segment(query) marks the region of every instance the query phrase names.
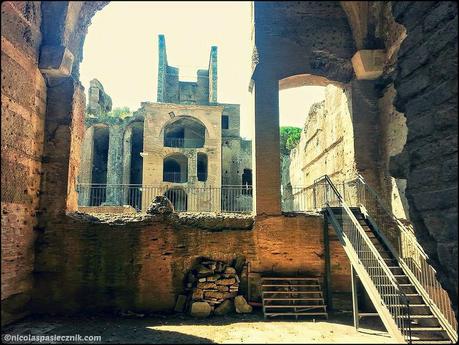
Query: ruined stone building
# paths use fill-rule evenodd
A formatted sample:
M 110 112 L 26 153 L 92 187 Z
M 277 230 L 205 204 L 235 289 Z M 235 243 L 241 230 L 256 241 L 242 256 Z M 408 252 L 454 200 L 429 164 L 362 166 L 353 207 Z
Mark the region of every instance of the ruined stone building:
M 164 48 L 160 54 L 158 103 L 144 103 L 132 118 L 115 119 L 113 125 L 92 127 L 93 136 L 117 147 L 116 153 L 107 155 L 107 170 L 126 168 L 123 142 L 131 140 L 131 163 L 142 153 L 142 181 L 139 172 L 107 174 L 107 185 L 149 183 L 178 187 L 183 180 L 195 186 L 249 183 L 243 169 L 253 169 L 253 214 L 200 213 L 182 214 L 85 215 L 78 211 L 78 177 L 89 166 L 81 154 L 85 136 L 85 91 L 79 80 L 79 66 L 85 37 L 92 18 L 107 2 L 8 1 L 2 3 L 2 158 L 2 323 L 11 323 L 29 315 L 129 310 L 137 312 L 173 312 L 178 296 L 184 294 L 184 279 L 197 260 L 228 262 L 244 257 L 238 294 L 244 295 L 252 303 L 265 303 L 262 278 L 293 276 L 320 280 L 327 309 L 354 310 L 358 322 L 358 309 L 376 311 L 396 342 L 448 343 L 457 341 L 458 290 L 457 57 L 458 15 L 456 1 L 316 1 L 252 3 L 252 71 L 250 87 L 254 100 L 253 165 L 227 158 L 230 166 L 218 165 L 226 155 L 234 157 L 245 144 L 239 137 L 238 106 L 217 103 L 215 49 L 211 50 L 209 70 L 198 72 L 196 83 L 179 82 L 176 69 L 168 65 Z M 328 86 L 326 101 L 314 107 L 300 143 L 292 157 L 289 176 L 312 190 L 312 201 L 303 212 L 282 213 L 282 199 L 279 138 L 279 90 L 304 85 Z M 116 190 L 107 190 L 107 200 L 120 201 Z M 100 95 L 107 111 L 110 102 Z M 122 127 L 130 121 L 130 133 Z M 358 283 L 358 294 L 351 288 Z
M 197 82 L 179 81 L 179 68 L 168 65 L 164 35 L 159 35 L 158 42 L 159 61 L 158 72 L 157 102 L 144 102 L 139 110 L 123 118 L 106 115 L 111 109 L 111 98 L 104 92 L 103 87 L 97 80 L 92 80 L 89 90 L 89 102 L 79 179 L 79 206 L 114 206 L 129 205 L 139 209 L 145 209 L 156 194 L 166 194 L 172 201 L 177 211 L 209 211 L 234 210 L 251 211 L 252 198 L 251 141 L 240 138 L 240 108 L 238 104 L 218 103 L 217 98 L 218 85 L 217 64 L 217 46 L 211 49 L 208 70 L 197 70 Z

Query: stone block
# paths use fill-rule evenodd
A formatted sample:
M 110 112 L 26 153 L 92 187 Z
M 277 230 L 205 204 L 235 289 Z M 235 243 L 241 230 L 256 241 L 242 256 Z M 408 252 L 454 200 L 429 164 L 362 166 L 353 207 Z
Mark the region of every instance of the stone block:
M 206 302 L 194 302 L 192 305 L 190 314 L 195 317 L 200 317 L 204 318 L 209 316 L 212 310 L 211 306 Z
M 252 307 L 252 306 L 248 304 L 243 296 L 236 296 L 234 300 L 235 308 L 237 313 L 251 313 L 253 308 Z
M 42 46 L 40 53 L 39 68 L 42 73 L 52 77 L 66 77 L 71 75 L 74 58 L 73 54 L 64 46 Z
M 193 292 L 192 296 L 192 300 L 202 300 L 204 298 L 204 294 L 203 290 L 199 289 L 195 289 Z
M 197 287 L 199 289 L 216 289 L 217 287 L 215 283 L 211 282 L 198 282 Z
M 183 312 L 185 307 L 187 297 L 184 295 L 180 295 L 177 297 L 176 304 L 174 310 L 176 312 Z
M 218 300 L 219 299 L 224 299 L 225 297 L 225 293 L 217 291 L 205 291 L 204 294 L 205 299 L 210 298 L 208 299 L 214 298 Z
M 234 305 L 232 300 L 231 300 L 228 299 L 223 302 L 217 307 L 216 307 L 214 312 L 216 316 L 217 315 L 225 315 L 234 311 Z
M 358 50 L 352 58 L 352 63 L 356 76 L 358 80 L 373 80 L 377 78 L 382 75 L 385 56 L 384 50 Z
M 217 285 L 232 285 L 237 282 L 236 281 L 235 278 L 229 278 L 225 279 L 221 279 L 217 281 L 216 282 Z

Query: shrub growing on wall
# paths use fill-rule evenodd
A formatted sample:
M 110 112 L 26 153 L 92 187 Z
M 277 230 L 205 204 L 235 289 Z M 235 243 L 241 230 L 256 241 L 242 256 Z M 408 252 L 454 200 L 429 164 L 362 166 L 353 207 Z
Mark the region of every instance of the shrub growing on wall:
M 300 139 L 301 133 L 301 128 L 287 126 L 285 127 L 281 127 L 280 130 L 280 149 L 281 155 L 289 155 L 290 151 L 297 145 Z

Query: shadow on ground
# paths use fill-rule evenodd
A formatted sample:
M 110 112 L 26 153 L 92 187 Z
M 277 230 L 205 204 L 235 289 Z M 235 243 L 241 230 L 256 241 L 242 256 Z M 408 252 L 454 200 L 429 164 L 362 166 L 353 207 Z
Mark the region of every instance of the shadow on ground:
M 244 315 L 234 314 L 226 316 L 197 319 L 187 315 L 178 314 L 172 315 L 150 315 L 143 317 L 122 317 L 104 314 L 98 315 L 77 315 L 65 317 L 47 316 L 36 316 L 28 318 L 2 329 L 2 340 L 5 334 L 33 335 L 37 336 L 44 335 L 71 335 L 78 334 L 82 336 L 101 336 L 102 343 L 145 343 L 168 344 L 198 344 L 215 343 L 212 332 L 216 332 L 217 327 L 229 325 L 231 329 L 237 330 L 241 323 L 252 323 L 256 325 L 276 324 L 280 322 L 297 323 L 309 322 L 317 325 L 321 324 L 325 331 L 330 327 L 338 325 L 352 326 L 352 313 L 332 313 L 327 321 L 324 317 L 304 319 L 295 320 L 287 319 L 271 319 L 265 320 L 261 312 L 257 310 L 253 313 Z M 364 338 L 366 334 L 383 339 L 389 337 L 378 317 L 369 317 L 361 320 L 361 328 L 359 332 Z M 189 326 L 209 327 L 209 331 L 193 335 L 179 331 Z M 171 328 L 175 331 L 159 329 L 157 328 Z

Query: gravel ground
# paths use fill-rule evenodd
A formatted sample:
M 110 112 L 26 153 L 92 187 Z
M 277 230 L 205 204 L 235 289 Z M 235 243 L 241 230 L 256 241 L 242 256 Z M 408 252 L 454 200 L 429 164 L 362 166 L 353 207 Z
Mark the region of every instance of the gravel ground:
M 394 341 L 385 331 L 378 317 L 369 317 L 361 319 L 361 327 L 357 332 L 352 325 L 352 317 L 351 313 L 331 315 L 328 321 L 322 318 L 314 320 L 264 320 L 260 311 L 250 315 L 232 315 L 221 317 L 214 317 L 207 319 L 196 319 L 183 315 L 164 316 L 160 315 L 146 316 L 142 318 L 136 317 L 118 317 L 103 315 L 99 316 L 59 317 L 31 317 L 2 329 L 2 337 L 3 343 L 16 343 L 6 338 L 11 335 L 27 335 L 41 336 L 64 335 L 101 336 L 101 341 L 94 341 L 78 342 L 72 341 L 68 343 L 137 343 L 174 344 L 217 343 L 330 343 L 390 343 Z M 32 339 L 26 343 L 40 343 Z M 62 343 L 61 340 L 53 343 Z M 46 341 L 41 343 L 51 343 Z

